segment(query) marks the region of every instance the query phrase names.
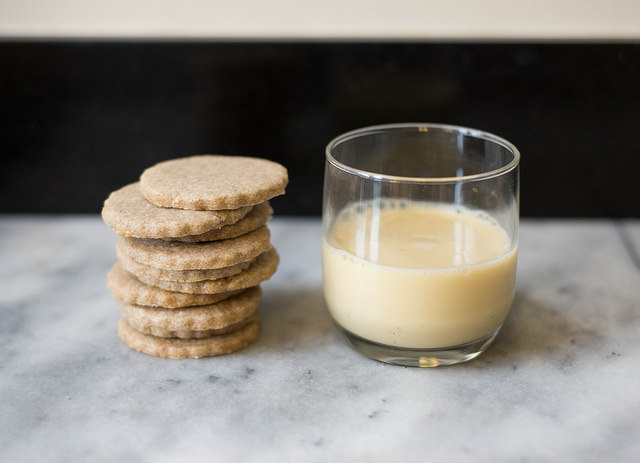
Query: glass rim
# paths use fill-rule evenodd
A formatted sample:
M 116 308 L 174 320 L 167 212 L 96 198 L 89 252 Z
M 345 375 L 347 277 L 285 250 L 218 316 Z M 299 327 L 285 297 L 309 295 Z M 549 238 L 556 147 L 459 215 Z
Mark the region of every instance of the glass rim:
M 501 137 L 486 131 L 462 126 L 436 123 L 395 123 L 369 126 L 346 132 L 332 139 L 325 148 L 325 156 L 327 161 L 340 170 L 362 177 L 376 180 L 403 183 L 440 184 L 466 182 L 490 179 L 509 173 L 518 166 L 520 159 L 520 152 L 512 143 Z M 380 132 L 385 132 L 400 129 L 413 129 L 426 132 L 430 129 L 437 129 L 444 132 L 459 133 L 492 142 L 501 146 L 511 152 L 513 157 L 510 162 L 498 168 L 475 174 L 453 177 L 415 177 L 391 175 L 362 170 L 339 161 L 332 154 L 333 148 L 346 141 L 358 138 L 364 135 Z

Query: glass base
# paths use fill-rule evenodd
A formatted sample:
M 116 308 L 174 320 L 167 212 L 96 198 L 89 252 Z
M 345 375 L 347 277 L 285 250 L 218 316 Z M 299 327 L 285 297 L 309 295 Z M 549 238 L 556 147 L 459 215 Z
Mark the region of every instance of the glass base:
M 479 339 L 463 344 L 449 347 L 425 349 L 415 348 L 405 348 L 381 344 L 364 339 L 344 329 L 339 327 L 350 345 L 358 352 L 372 359 L 382 362 L 395 365 L 424 368 L 451 365 L 468 361 L 473 359 L 482 353 L 491 343 L 499 332 L 499 327 L 494 333 Z

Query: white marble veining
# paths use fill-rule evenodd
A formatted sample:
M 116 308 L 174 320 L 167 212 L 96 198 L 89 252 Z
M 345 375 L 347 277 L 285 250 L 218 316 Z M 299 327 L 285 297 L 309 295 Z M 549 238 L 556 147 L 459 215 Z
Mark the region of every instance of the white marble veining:
M 58 462 L 79 461 L 267 461 L 389 461 L 628 462 L 640 459 L 640 221 L 522 221 L 517 299 L 502 332 L 486 353 L 468 364 L 435 369 L 415 369 L 390 366 L 364 358 L 350 349 L 335 331 L 322 300 L 318 220 L 274 219 L 271 223 L 274 243 L 282 257 L 277 275 L 264 286 L 263 331 L 255 345 L 229 356 L 197 360 L 164 360 L 131 351 L 118 339 L 116 328 L 119 312 L 104 284 L 105 274 L 113 262 L 116 237 L 96 216 L 84 217 L 1 217 L 0 227 L 0 461 Z

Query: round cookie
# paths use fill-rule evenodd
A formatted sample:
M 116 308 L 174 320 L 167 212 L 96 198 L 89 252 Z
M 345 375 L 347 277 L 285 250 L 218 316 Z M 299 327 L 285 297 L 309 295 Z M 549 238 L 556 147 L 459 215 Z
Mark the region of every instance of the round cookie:
M 208 280 L 193 282 L 177 282 L 155 279 L 147 277 L 138 277 L 141 281 L 147 284 L 170 291 L 177 292 L 182 292 L 192 294 L 213 294 L 221 292 L 226 292 L 251 287 L 269 279 L 275 273 L 280 258 L 274 248 L 258 256 L 249 268 L 238 274 L 228 277 L 212 280 Z
M 178 309 L 171 309 L 155 308 L 133 305 L 118 301 L 123 316 L 131 327 L 140 332 L 161 337 L 200 338 L 231 331 L 247 323 L 249 318 L 257 314 L 261 297 L 261 289 L 256 286 L 243 291 L 239 294 L 214 304 Z
M 254 206 L 245 216 L 236 223 L 228 225 L 218 229 L 213 229 L 202 234 L 196 235 L 190 235 L 172 238 L 164 238 L 162 239 L 188 242 L 199 242 L 223 240 L 237 237 L 259 228 L 267 223 L 271 218 L 273 214 L 273 210 L 268 201 Z
M 270 241 L 270 231 L 264 226 L 254 231 L 236 238 L 211 242 L 193 243 L 121 237 L 117 244 L 118 250 L 124 255 L 137 262 L 154 268 L 170 270 L 192 270 L 213 269 L 231 266 L 254 259 L 260 254 L 271 248 Z
M 150 327 L 143 329 L 139 329 L 131 324 L 130 320 L 124 319 L 132 328 L 141 333 L 151 335 L 156 337 L 165 338 L 198 339 L 207 338 L 234 332 L 251 322 L 258 321 L 259 317 L 258 312 L 237 323 L 218 329 L 202 330 L 198 331 L 182 330 L 177 331 L 173 330 L 165 330 L 161 328 L 154 327 Z
M 130 304 L 145 306 L 167 308 L 171 309 L 183 307 L 199 306 L 216 303 L 241 292 L 241 290 L 236 290 L 214 294 L 189 294 L 165 290 L 154 286 L 150 286 L 140 281 L 132 274 L 123 269 L 119 263 L 116 263 L 107 274 L 107 286 L 112 292 L 115 298 Z
M 132 349 L 151 355 L 166 358 L 178 359 L 189 358 L 197 358 L 231 353 L 247 346 L 257 338 L 259 333 L 259 321 L 252 321 L 235 331 L 230 333 L 199 339 L 162 338 L 138 332 L 134 329 L 122 317 L 118 326 L 118 333 L 121 339 Z
M 244 207 L 228 210 L 206 211 L 193 211 L 178 209 L 161 208 L 147 201 L 140 192 L 139 183 L 133 183 L 111 193 L 105 202 L 102 211 L 102 217 L 106 224 L 120 235 L 141 238 L 161 238 L 197 235 L 235 223 L 247 215 L 252 207 Z
M 265 159 L 235 156 L 207 155 L 200 155 L 162 162 L 145 170 L 140 178 L 141 192 L 147 200 L 158 206 L 194 210 L 210 210 L 231 209 L 258 204 L 278 195 L 284 194 L 288 179 L 287 170 L 282 165 Z
M 121 252 L 120 247 L 116 247 L 116 253 L 118 261 L 124 269 L 138 277 L 147 277 L 171 281 L 188 282 L 210 280 L 221 278 L 237 274 L 249 267 L 253 261 L 242 262 L 232 266 L 215 269 L 193 270 L 173 270 L 157 269 L 153 267 L 138 263 Z

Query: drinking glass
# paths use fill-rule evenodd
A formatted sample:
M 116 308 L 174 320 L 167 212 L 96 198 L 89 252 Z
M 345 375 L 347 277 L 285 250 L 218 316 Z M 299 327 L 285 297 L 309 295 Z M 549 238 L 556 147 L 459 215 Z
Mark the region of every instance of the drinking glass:
M 384 362 L 407 366 L 429 367 L 453 364 L 473 359 L 485 350 L 498 333 L 512 305 L 515 285 L 519 212 L 519 152 L 513 144 L 495 135 L 471 128 L 431 123 L 408 123 L 368 127 L 340 135 L 327 145 L 324 185 L 322 239 L 324 296 L 330 314 L 350 345 L 365 356 Z

